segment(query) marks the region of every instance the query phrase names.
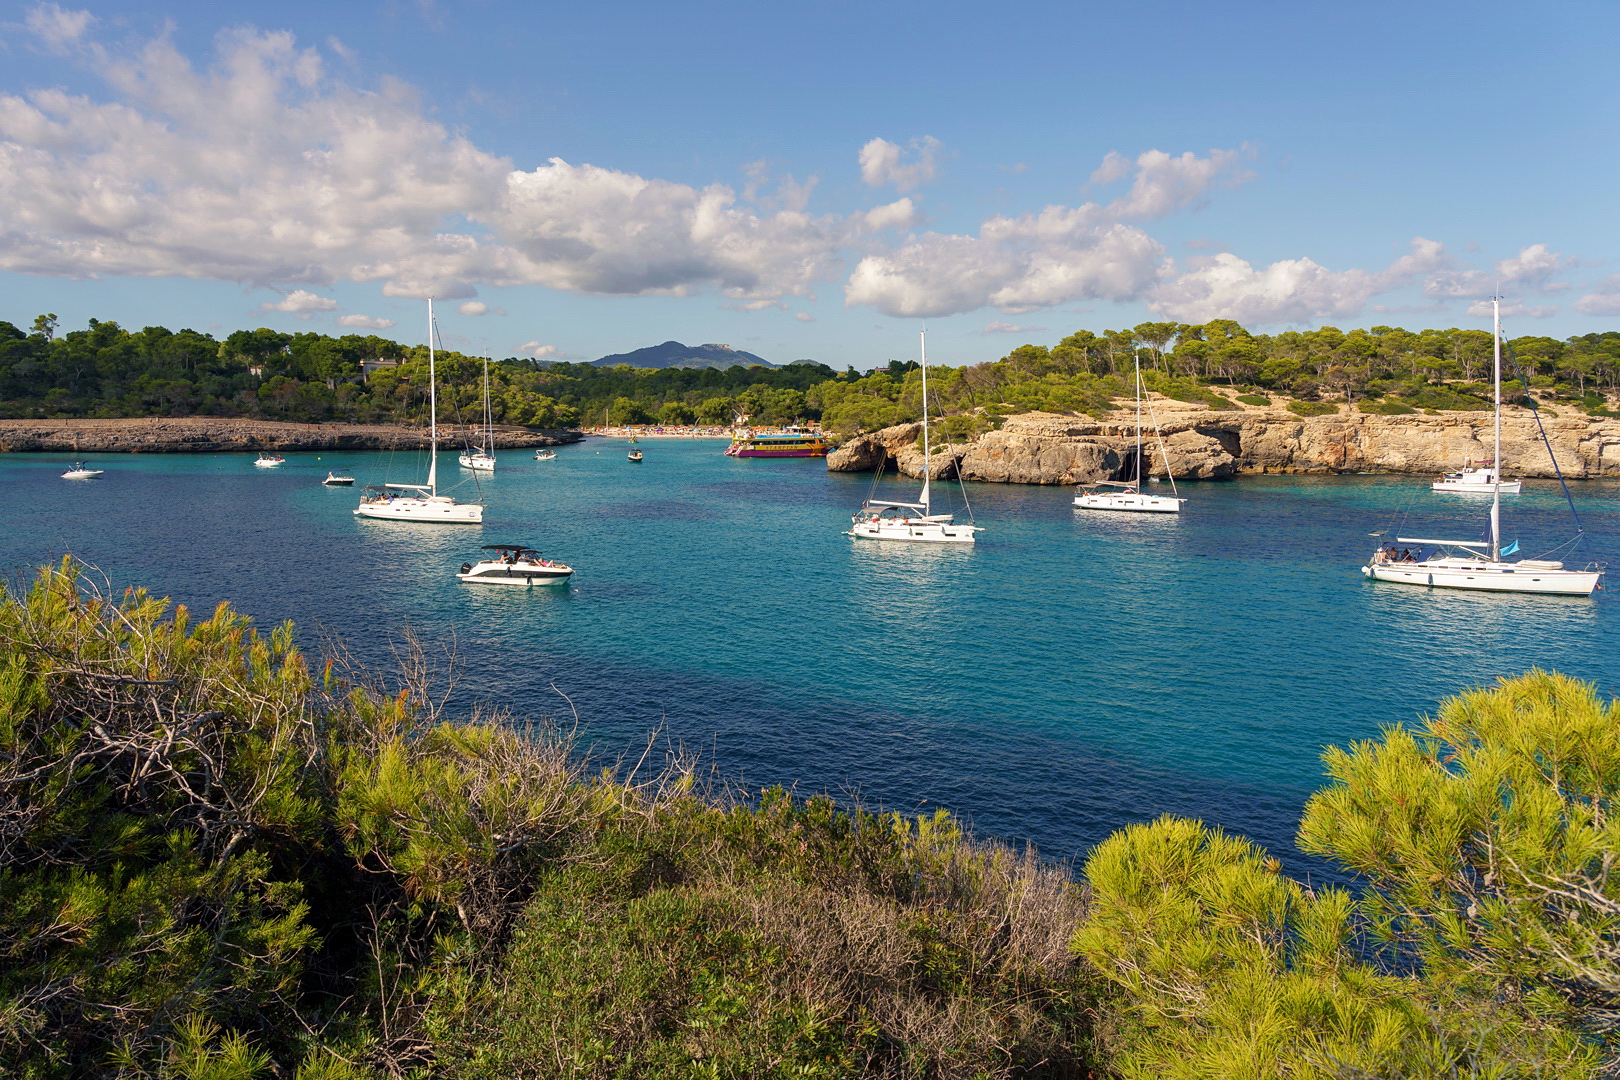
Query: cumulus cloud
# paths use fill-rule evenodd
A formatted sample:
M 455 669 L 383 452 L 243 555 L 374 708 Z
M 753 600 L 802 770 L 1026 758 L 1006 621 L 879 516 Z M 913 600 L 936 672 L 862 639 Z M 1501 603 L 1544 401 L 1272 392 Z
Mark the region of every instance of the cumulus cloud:
M 901 192 L 910 191 L 934 179 L 937 168 L 937 160 L 942 144 L 935 137 L 923 136 L 909 142 L 910 160 L 905 149 L 882 138 L 874 138 L 864 145 L 859 153 L 859 163 L 863 181 L 870 186 L 877 187 L 891 185 Z
M 1424 284 L 1425 295 L 1438 298 L 1461 298 L 1482 300 L 1505 291 L 1551 293 L 1569 289 L 1568 283 L 1549 280 L 1556 274 L 1575 265 L 1576 259 L 1550 251 L 1545 243 L 1525 246 L 1515 255 L 1497 262 L 1493 272 L 1470 269 L 1451 269 L 1432 275 Z M 1480 307 L 1476 304 L 1469 309 L 1472 314 Z M 1489 314 L 1489 304 L 1482 309 Z
M 0 269 L 32 274 L 193 277 L 265 285 L 329 285 L 339 281 L 380 282 L 384 296 L 474 299 L 477 285 L 532 285 L 599 293 L 683 295 L 711 288 L 743 301 L 809 294 L 812 282 L 838 277 L 845 245 L 875 229 L 907 226 L 915 212 L 905 200 L 871 213 L 817 216 L 804 211 L 814 182 L 783 181 L 769 200 L 755 206 L 723 184 L 699 188 L 557 159 L 525 171 L 430 120 L 411 89 L 395 80 L 361 90 L 330 79 L 319 50 L 300 46 L 290 34 L 238 29 L 219 34 L 213 64 L 197 67 L 165 37 L 124 48 L 85 44 L 86 67 L 106 81 L 105 101 L 52 90 L 0 95 Z M 42 7 L 36 21 L 58 41 L 89 25 Z
M 395 321 L 385 318 L 368 316 L 363 314 L 351 314 L 338 317 L 336 321 L 338 325 L 346 327 L 378 329 L 387 329 L 396 325 Z
M 493 314 L 503 316 L 507 314 L 505 309 L 498 307 L 493 307 L 481 301 L 472 300 L 459 304 L 457 310 L 462 316 L 479 317 L 488 314 Z
M 1000 321 L 994 321 L 986 324 L 980 332 L 984 334 L 1019 333 L 1027 333 L 1044 332 L 1047 328 L 1028 326 Z
M 1189 272 L 1168 277 L 1154 288 L 1148 306 L 1154 313 L 1187 322 L 1203 322 L 1216 318 L 1229 318 L 1248 325 L 1351 318 L 1362 313 L 1372 296 L 1406 285 L 1416 278 L 1446 265 L 1449 259 L 1440 243 L 1419 237 L 1411 241 L 1411 250 L 1382 271 L 1330 270 L 1308 258 L 1282 260 L 1258 269 L 1230 252 L 1192 260 Z
M 1620 273 L 1604 279 L 1590 292 L 1577 299 L 1572 307 L 1584 314 L 1599 316 L 1611 316 L 1620 315 Z
M 795 314 L 795 320 L 806 323 L 815 321 L 815 317 L 807 312 L 801 311 Z
M 1234 185 L 1253 179 L 1254 173 L 1242 164 L 1253 152 L 1246 146 L 1236 150 L 1213 149 L 1207 157 L 1200 157 L 1189 151 L 1175 157 L 1157 149 L 1144 152 L 1132 163 L 1111 152 L 1092 177 L 1092 183 L 1112 183 L 1134 172 L 1135 178 L 1128 193 L 1110 206 L 1113 213 L 1121 219 L 1138 220 L 1160 219 L 1185 209 L 1201 206 L 1207 199 L 1208 191 L 1217 184 Z
M 1552 276 L 1576 264 L 1576 259 L 1550 251 L 1546 244 L 1534 244 L 1524 248 L 1514 256 L 1499 262 L 1495 268 L 1504 285 L 1546 293 L 1569 289 L 1568 283 L 1550 281 Z
M 45 51 L 61 55 L 78 43 L 95 19 L 88 11 L 71 11 L 63 9 L 56 4 L 47 2 L 35 6 L 27 13 L 25 25 L 39 40 Z
M 536 340 L 532 340 L 519 347 L 518 352 L 533 356 L 538 359 L 552 358 L 559 355 L 560 351 L 559 346 L 548 344 L 543 344 Z
M 1013 217 L 997 215 L 983 222 L 976 236 L 931 233 L 910 237 L 894 251 L 862 257 L 845 285 L 846 306 L 870 305 L 889 315 L 937 317 L 991 306 L 1011 314 L 1078 300 L 1132 301 L 1141 298 L 1157 280 L 1166 250 L 1132 221 L 1162 217 L 1200 202 L 1215 183 L 1241 183 L 1251 175 L 1242 164 L 1247 150 L 1215 150 L 1206 158 L 1149 151 L 1131 162 L 1111 154 L 1095 174 L 1118 179 L 1135 172 L 1129 193 L 1107 204 L 1089 202 L 1077 207 L 1050 206 L 1039 212 Z
M 1518 300 L 1503 301 L 1500 306 L 1500 314 L 1505 317 L 1547 318 L 1557 313 L 1557 307 L 1530 305 Z M 1467 307 L 1467 314 L 1474 317 L 1491 318 L 1493 314 L 1493 306 L 1487 301 L 1476 301 Z
M 277 302 L 265 302 L 260 305 L 261 310 L 293 313 L 307 319 L 312 312 L 335 310 L 338 305 L 336 300 L 304 290 L 295 290 Z

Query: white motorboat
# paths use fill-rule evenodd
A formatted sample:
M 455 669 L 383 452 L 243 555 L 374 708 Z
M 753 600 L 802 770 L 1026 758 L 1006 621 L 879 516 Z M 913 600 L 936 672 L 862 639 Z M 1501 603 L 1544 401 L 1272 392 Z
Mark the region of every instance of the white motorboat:
M 1521 481 L 1517 479 L 1503 481 L 1494 461 L 1483 461 L 1466 465 L 1460 471 L 1446 474 L 1432 483 L 1432 490 L 1440 492 L 1465 493 L 1489 495 L 1497 492 L 1516 495 L 1521 493 Z
M 459 456 L 459 462 L 462 467 L 477 471 L 494 472 L 496 467 L 496 459 L 494 451 L 493 426 L 489 381 L 489 362 L 487 352 L 484 358 L 483 423 L 480 434 L 480 445 L 466 449 Z
M 1425 586 L 1483 591 L 1588 596 L 1599 587 L 1604 568 L 1596 563 L 1579 570 L 1566 568 L 1562 561 L 1544 558 L 1507 560 L 1520 549 L 1517 541 L 1503 548 L 1500 541 L 1500 495 L 1507 485 L 1494 476 L 1494 467 L 1501 457 L 1501 336 L 1499 300 L 1493 297 L 1495 453 L 1489 465 L 1493 468 L 1492 499 L 1485 539 L 1475 541 L 1422 539 L 1399 537 L 1391 544 L 1381 545 L 1361 571 L 1372 580 Z M 1425 557 L 1424 547 L 1433 547 L 1437 550 Z M 1577 519 L 1577 541 L 1581 537 Z
M 484 507 L 477 503 L 459 503 L 452 497 L 437 493 L 437 437 L 434 339 L 435 330 L 431 297 L 428 301 L 428 322 L 430 421 L 430 444 L 428 474 L 425 484 L 386 484 L 381 487 L 366 487 L 354 515 L 379 520 L 401 520 L 432 523 L 481 524 Z
M 259 468 L 278 468 L 285 464 L 286 459 L 280 455 L 267 452 L 261 452 L 253 464 Z
M 328 476 L 322 481 L 322 485 L 331 486 L 352 486 L 355 482 L 355 478 L 351 476 L 341 475 L 335 470 L 329 470 Z
M 954 514 L 933 514 L 931 505 L 929 465 L 932 459 L 929 435 L 925 331 L 920 336 L 922 382 L 924 463 L 921 490 L 917 503 L 907 503 L 866 500 L 853 517 L 849 535 L 860 538 L 937 543 L 975 543 L 978 526 L 954 522 Z
M 628 461 L 632 463 L 639 463 L 643 461 L 643 453 L 638 449 L 631 449 L 627 455 Z
M 85 463 L 76 461 L 71 464 L 68 470 L 61 474 L 63 479 L 88 479 L 97 478 L 103 475 L 105 470 L 89 468 Z
M 547 448 L 537 449 L 534 456 L 536 461 L 548 461 L 555 460 L 557 456 L 554 450 Z
M 575 571 L 566 564 L 543 558 L 539 551 L 524 545 L 483 545 L 484 550 L 497 553 L 476 563 L 463 563 L 457 576 L 462 582 L 526 586 L 565 583 Z
M 1176 494 L 1173 476 L 1169 469 L 1169 461 L 1156 419 L 1152 417 L 1155 435 L 1172 491 L 1172 495 L 1143 494 L 1141 490 L 1143 475 L 1143 428 L 1142 419 L 1144 391 L 1138 356 L 1134 366 L 1134 382 L 1136 397 L 1136 428 L 1134 456 L 1134 478 L 1130 481 L 1099 481 L 1081 485 L 1072 501 L 1076 509 L 1128 512 L 1179 513 L 1185 500 Z

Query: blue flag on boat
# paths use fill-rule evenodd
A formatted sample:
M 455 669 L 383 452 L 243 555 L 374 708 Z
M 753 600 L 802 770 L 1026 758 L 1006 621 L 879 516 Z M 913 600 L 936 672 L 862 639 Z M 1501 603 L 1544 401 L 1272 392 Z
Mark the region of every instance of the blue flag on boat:
M 1507 556 L 1516 553 L 1519 549 L 1519 543 L 1515 540 L 1511 545 L 1500 550 L 1500 556 Z

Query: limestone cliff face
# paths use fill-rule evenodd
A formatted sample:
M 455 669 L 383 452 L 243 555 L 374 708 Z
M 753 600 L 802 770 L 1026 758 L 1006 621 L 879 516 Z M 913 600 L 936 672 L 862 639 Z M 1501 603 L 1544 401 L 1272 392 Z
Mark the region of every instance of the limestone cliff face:
M 1152 404 L 1162 432 L 1162 446 L 1149 429 L 1144 438 L 1144 474 L 1162 476 L 1168 471 L 1178 479 L 1222 479 L 1245 473 L 1307 473 L 1362 472 L 1439 474 L 1491 456 L 1492 413 L 1454 412 L 1437 415 L 1376 416 L 1342 407 L 1336 413 L 1306 419 L 1280 408 L 1245 408 L 1241 411 L 1211 411 L 1156 397 Z M 1128 477 L 1134 473 L 1134 415 L 1123 411 L 1103 420 L 1035 412 L 1009 417 L 1001 429 L 979 436 L 974 442 L 936 450 L 935 476 L 1010 483 L 1065 484 Z M 1620 421 L 1577 415 L 1547 416 L 1541 420 L 1566 478 L 1620 477 Z M 921 474 L 922 455 L 915 447 L 920 425 L 909 424 L 854 438 L 828 457 L 829 470 L 864 471 L 883 465 L 914 477 Z M 1510 407 L 1503 414 L 1503 465 L 1509 474 L 1528 477 L 1555 476 L 1530 410 Z

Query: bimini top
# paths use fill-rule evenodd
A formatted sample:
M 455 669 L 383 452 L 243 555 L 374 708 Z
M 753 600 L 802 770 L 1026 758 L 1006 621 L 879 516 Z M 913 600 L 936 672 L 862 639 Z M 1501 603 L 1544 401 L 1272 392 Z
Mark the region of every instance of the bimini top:
M 533 553 L 538 554 L 537 550 L 527 546 L 521 545 L 499 544 L 487 544 L 481 546 L 485 550 L 493 550 L 506 552 L 523 553 Z

